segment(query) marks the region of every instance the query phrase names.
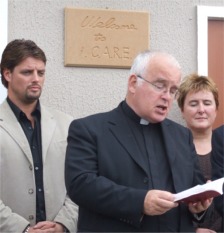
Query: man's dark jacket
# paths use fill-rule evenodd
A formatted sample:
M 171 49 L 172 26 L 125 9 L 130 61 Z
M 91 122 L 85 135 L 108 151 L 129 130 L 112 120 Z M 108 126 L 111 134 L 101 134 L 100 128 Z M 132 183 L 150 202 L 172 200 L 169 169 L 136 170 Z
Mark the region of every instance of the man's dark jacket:
M 212 174 L 213 172 L 212 179 L 214 180 L 224 177 L 224 125 L 223 125 L 218 128 L 214 130 L 212 138 Z M 214 199 L 215 206 L 222 216 L 222 221 L 223 233 L 224 231 L 224 197 L 223 195 Z
M 156 224 L 158 216 L 149 216 L 143 215 L 143 211 L 144 199 L 148 190 L 149 170 L 148 165 L 148 161 L 143 158 L 139 149 L 136 143 L 135 139 L 120 105 L 115 109 L 106 113 L 102 113 L 73 121 L 69 128 L 68 145 L 66 155 L 65 173 L 66 185 L 69 197 L 79 205 L 79 209 L 78 232 L 154 232 L 154 224 Z M 189 188 L 199 183 L 204 182 L 198 167 L 197 158 L 192 140 L 192 136 L 189 130 L 170 120 L 166 119 L 161 124 L 162 132 L 164 139 L 164 145 L 170 166 L 175 192 L 179 192 Z M 187 205 L 181 204 L 179 208 L 179 214 L 180 218 L 179 227 L 179 232 L 193 232 L 192 221 L 192 215 L 188 210 Z M 173 216 L 172 221 L 176 221 L 179 217 Z

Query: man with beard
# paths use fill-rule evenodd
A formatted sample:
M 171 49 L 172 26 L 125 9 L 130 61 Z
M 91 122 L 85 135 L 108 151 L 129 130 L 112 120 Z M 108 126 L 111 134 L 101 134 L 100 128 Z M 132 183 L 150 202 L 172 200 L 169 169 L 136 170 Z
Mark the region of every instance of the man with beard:
M 17 39 L 8 44 L 2 54 L 1 67 L 1 77 L 2 83 L 7 89 L 7 98 L 0 106 L 0 182 L 1 186 L 0 193 L 0 232 L 29 232 L 34 233 L 55 232 L 59 233 L 66 232 L 76 232 L 77 214 L 78 208 L 67 196 L 64 181 L 64 165 L 67 131 L 72 117 L 58 111 L 50 109 L 42 105 L 39 100 L 45 79 L 46 58 L 45 54 L 33 41 L 21 39 Z

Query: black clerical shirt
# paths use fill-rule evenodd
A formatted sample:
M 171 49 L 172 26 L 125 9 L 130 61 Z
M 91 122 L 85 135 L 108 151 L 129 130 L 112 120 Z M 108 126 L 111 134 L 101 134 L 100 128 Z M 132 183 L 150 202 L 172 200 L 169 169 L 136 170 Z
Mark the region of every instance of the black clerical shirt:
M 28 119 L 24 112 L 19 109 L 8 97 L 7 101 L 9 105 L 14 113 L 24 132 L 26 136 L 29 143 L 32 154 L 33 160 L 35 178 L 36 188 L 36 222 L 43 221 L 47 220 L 46 219 L 45 204 L 44 194 L 43 177 L 43 167 L 42 154 L 41 133 L 41 116 L 40 105 L 39 100 L 36 106 L 36 107 L 32 113 L 32 115 L 34 118 L 34 127 L 32 127 L 31 121 Z

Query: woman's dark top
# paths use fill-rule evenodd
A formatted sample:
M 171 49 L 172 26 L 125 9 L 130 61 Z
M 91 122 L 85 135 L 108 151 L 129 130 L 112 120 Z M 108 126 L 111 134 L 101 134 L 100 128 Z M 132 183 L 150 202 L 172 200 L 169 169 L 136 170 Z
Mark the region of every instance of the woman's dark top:
M 218 213 L 214 207 L 213 203 L 211 207 L 212 208 L 211 213 L 211 215 L 208 215 L 208 216 L 203 223 L 196 223 L 196 227 L 205 228 L 207 228 L 217 232 L 221 232 L 221 226 L 222 218 L 219 213 Z M 206 180 L 210 180 L 211 178 L 212 171 L 211 164 L 211 152 L 205 155 L 198 155 L 199 162 L 200 168 Z

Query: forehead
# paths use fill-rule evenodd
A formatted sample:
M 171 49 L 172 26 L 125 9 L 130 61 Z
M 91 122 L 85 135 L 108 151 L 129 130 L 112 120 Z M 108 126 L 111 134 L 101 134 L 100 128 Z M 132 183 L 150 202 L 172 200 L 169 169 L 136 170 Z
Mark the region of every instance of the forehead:
M 186 95 L 186 99 L 191 100 L 214 100 L 214 96 L 212 92 L 207 90 L 201 90 L 199 91 L 191 91 Z
M 154 79 L 157 78 L 163 79 L 171 82 L 172 83 L 179 84 L 181 80 L 181 71 L 179 67 L 177 67 L 177 65 L 168 58 L 163 56 L 155 56 L 150 62 L 148 67 L 148 71 L 147 71 L 150 77 Z
M 20 62 L 17 66 L 19 68 L 30 68 L 43 69 L 45 68 L 45 64 L 42 60 L 31 57 L 28 57 L 26 58 Z

